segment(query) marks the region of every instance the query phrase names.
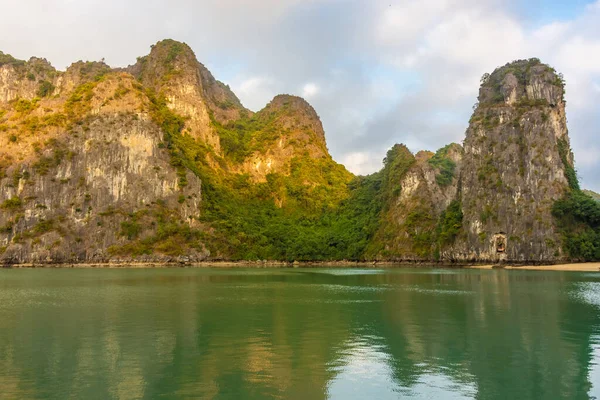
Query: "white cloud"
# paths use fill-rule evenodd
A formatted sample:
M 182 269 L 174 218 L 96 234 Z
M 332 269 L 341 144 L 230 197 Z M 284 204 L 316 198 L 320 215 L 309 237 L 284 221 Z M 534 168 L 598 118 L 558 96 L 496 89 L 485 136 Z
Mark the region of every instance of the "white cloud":
M 353 152 L 345 154 L 342 158 L 341 163 L 345 165 L 347 169 L 355 174 L 359 175 L 363 175 L 368 174 L 375 170 L 379 170 L 382 166 L 382 159 L 377 160 L 377 155 L 370 152 Z
M 545 25 L 532 32 L 532 36 L 534 40 L 538 41 L 547 42 L 552 42 L 558 40 L 566 34 L 570 28 L 571 23 L 564 22 L 552 22 Z
M 278 83 L 272 79 L 264 77 L 251 77 L 244 79 L 236 79 L 232 85 L 232 89 L 243 102 L 246 107 L 255 111 L 260 109 L 277 94 L 276 88 Z
M 383 5 L 375 31 L 375 36 L 380 45 L 385 45 L 391 47 L 397 47 L 400 45 L 406 45 L 410 46 L 419 40 L 423 31 L 427 29 L 446 13 L 450 5 L 447 0 L 438 0 L 422 1 L 404 0 L 388 6 Z
M 505 15 L 483 14 L 471 11 L 464 11 L 453 15 L 435 27 L 427 34 L 428 54 L 432 54 L 454 64 L 467 66 L 471 68 L 485 67 L 491 64 L 498 65 L 522 55 L 526 57 L 524 50 L 524 37 L 522 28 L 513 20 Z
M 310 99 L 319 93 L 320 89 L 316 84 L 312 83 L 308 83 L 303 86 L 302 91 L 302 96 L 306 99 Z
M 594 3 L 588 4 L 587 7 L 588 11 L 600 11 L 600 0 L 598 0 Z
M 246 80 L 242 82 L 241 83 L 239 87 L 239 91 L 241 95 L 247 95 L 251 94 L 265 82 L 265 78 L 261 78 L 255 77 L 256 78 L 251 78 Z
M 578 75 L 593 74 L 600 74 L 600 34 L 597 38 L 586 38 L 581 36 L 577 36 L 563 40 L 557 53 L 557 58 L 567 61 L 570 69 Z
M 597 22 L 600 18 L 600 1 L 586 8 L 585 13 L 570 21 L 552 22 L 533 28 L 507 8 L 500 8 L 492 2 L 483 2 L 471 7 L 466 0 L 453 5 L 451 9 L 434 9 L 438 1 L 419 2 L 421 7 L 433 9 L 431 15 L 424 18 L 419 10 L 411 17 L 411 7 L 404 8 L 405 13 L 396 21 L 414 22 L 410 28 L 397 28 L 415 39 L 409 44 L 402 38 L 394 41 L 392 29 L 382 30 L 390 20 L 390 14 L 381 16 L 378 32 L 387 32 L 388 36 L 379 35 L 382 60 L 398 67 L 399 71 L 410 69 L 420 71 L 424 85 L 417 91 L 400 99 L 387 115 L 381 116 L 379 121 L 373 121 L 369 132 L 388 129 L 399 140 L 413 148 L 420 145 L 432 150 L 453 138 L 462 138 L 470 112 L 470 107 L 476 100 L 479 78 L 483 72 L 491 72 L 496 67 L 519 58 L 538 57 L 564 73 L 567 83 L 568 118 L 572 141 L 579 169 L 585 184 L 600 189 L 600 176 L 591 171 L 600 168 L 600 153 L 589 145 L 599 139 L 600 118 L 597 114 L 598 96 L 598 80 L 600 76 L 600 32 L 597 28 Z M 465 119 L 463 123 L 436 121 L 435 116 L 440 113 L 452 113 Z M 413 31 L 415 27 L 422 30 Z

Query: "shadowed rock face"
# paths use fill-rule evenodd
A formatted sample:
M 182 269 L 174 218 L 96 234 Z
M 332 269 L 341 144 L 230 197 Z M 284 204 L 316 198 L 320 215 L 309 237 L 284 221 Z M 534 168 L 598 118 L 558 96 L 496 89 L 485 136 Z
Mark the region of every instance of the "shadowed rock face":
M 462 167 L 463 150 L 459 144 L 452 144 L 439 150 L 435 156 L 432 152 L 422 151 L 413 156 L 405 146 L 395 146 L 387 158 L 393 157 L 392 161 L 387 161 L 386 169 L 390 169 L 391 186 L 391 201 L 385 206 L 380 225 L 370 250 L 372 257 L 382 260 L 390 259 L 400 261 L 418 261 L 433 260 L 437 245 L 436 230 L 440 216 L 457 196 L 459 188 L 459 179 Z M 435 160 L 444 160 L 450 167 L 445 179 L 441 178 L 443 167 Z
M 528 61 L 519 61 L 499 68 L 484 81 L 480 90 L 479 104 L 472 117 L 464 143 L 464 156 L 461 180 L 461 201 L 464 215 L 463 234 L 453 248 L 444 255 L 449 258 L 458 259 L 494 261 L 504 259 L 522 261 L 552 261 L 562 258 L 560 237 L 557 232 L 551 210 L 553 203 L 564 195 L 569 187 L 559 149 L 562 145 L 567 151 L 566 157 L 571 166 L 573 162 L 567 131 L 562 81 L 553 69 L 533 59 Z M 498 236 L 506 236 L 505 250 L 499 251 Z
M 420 152 L 414 157 L 404 146 L 396 153 L 408 166 L 394 178 L 396 187 L 390 199 L 384 206 L 380 226 L 370 247 L 372 258 L 412 261 L 439 259 L 443 261 L 494 262 L 505 260 L 520 262 L 551 262 L 565 259 L 562 249 L 562 236 L 558 231 L 551 207 L 570 190 L 565 167 L 574 167 L 566 125 L 563 79 L 551 68 L 535 59 L 511 62 L 483 78 L 478 103 L 467 130 L 463 146 L 452 145 L 440 150 L 436 156 L 429 152 Z M 451 242 L 445 243 L 443 222 L 441 218 L 453 200 L 455 216 L 461 214 L 463 226 L 453 230 Z M 383 168 L 393 170 L 393 165 Z

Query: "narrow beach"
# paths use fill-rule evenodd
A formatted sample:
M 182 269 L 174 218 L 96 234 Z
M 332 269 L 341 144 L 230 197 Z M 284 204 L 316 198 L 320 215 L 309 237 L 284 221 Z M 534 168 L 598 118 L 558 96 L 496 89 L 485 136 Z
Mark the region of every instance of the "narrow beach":
M 589 263 L 563 264 L 550 265 L 522 266 L 514 266 L 508 265 L 506 266 L 496 267 L 492 265 L 480 265 L 466 266 L 463 268 L 472 269 L 494 269 L 494 267 L 500 269 L 534 270 L 547 271 L 563 271 L 596 272 L 600 272 L 600 263 L 594 262 Z

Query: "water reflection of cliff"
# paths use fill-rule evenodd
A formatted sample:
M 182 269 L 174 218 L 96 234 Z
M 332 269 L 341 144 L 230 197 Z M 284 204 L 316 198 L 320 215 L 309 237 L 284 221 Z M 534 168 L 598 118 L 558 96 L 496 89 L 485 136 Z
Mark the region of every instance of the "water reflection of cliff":
M 69 279 L 55 279 L 43 271 L 30 271 L 26 280 L 0 274 L 0 365 L 0 392 L 9 398 L 154 398 L 162 396 L 213 398 L 323 398 L 364 393 L 383 399 L 385 390 L 417 395 L 444 380 L 444 390 L 479 398 L 587 398 L 591 388 L 590 375 L 594 345 L 598 347 L 600 308 L 581 297 L 581 290 L 594 290 L 597 280 L 582 284 L 582 277 L 574 274 L 466 271 L 437 274 L 414 271 L 391 271 L 379 274 L 308 271 L 254 271 L 246 273 L 186 270 L 182 271 L 98 271 L 92 278 L 91 271 L 70 271 Z
M 388 283 L 406 284 L 414 290 L 394 290 L 386 293 L 380 333 L 386 340 L 393 364 L 395 378 L 403 385 L 410 386 L 422 370 L 442 371 L 458 380 L 474 379 L 479 398 L 569 398 L 586 398 L 591 385 L 588 379 L 594 335 L 598 336 L 599 311 L 595 306 L 577 301 L 577 284 L 569 281 L 568 274 L 495 273 L 425 275 L 421 274 L 383 276 Z M 434 295 L 428 290 L 435 290 Z

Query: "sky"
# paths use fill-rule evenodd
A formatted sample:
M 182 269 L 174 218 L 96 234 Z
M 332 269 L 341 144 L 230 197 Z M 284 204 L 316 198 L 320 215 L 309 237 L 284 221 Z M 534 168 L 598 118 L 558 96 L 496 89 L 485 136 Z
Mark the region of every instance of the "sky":
M 368 174 L 381 168 L 386 151 L 395 143 L 404 143 L 413 151 L 437 149 L 451 142 L 462 142 L 477 95 L 480 76 L 512 60 L 536 57 L 563 73 L 567 84 L 566 96 L 568 125 L 577 168 L 583 187 L 600 192 L 600 69 L 600 1 L 570 0 L 248 0 L 0 0 L 0 50 L 22 59 L 32 56 L 44 57 L 61 71 L 74 61 L 103 59 L 113 67 L 126 66 L 149 52 L 150 45 L 167 37 L 186 42 L 217 79 L 229 84 L 245 106 L 257 112 L 277 94 L 284 93 L 301 96 L 311 103 L 323 120 L 329 150 L 335 159 L 356 174 Z

